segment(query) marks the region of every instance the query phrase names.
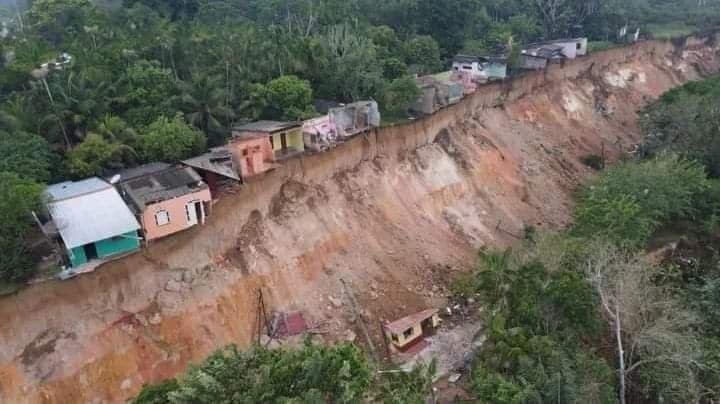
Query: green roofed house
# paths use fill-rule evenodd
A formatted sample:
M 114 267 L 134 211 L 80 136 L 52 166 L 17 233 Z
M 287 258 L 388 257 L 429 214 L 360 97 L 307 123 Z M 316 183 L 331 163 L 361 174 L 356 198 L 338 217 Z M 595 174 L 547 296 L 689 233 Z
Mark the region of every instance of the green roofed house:
M 85 180 L 75 182 L 69 181 L 51 185 L 46 189 L 47 207 L 48 213 L 66 251 L 70 266 L 74 269 L 95 260 L 102 260 L 137 250 L 140 246 L 140 239 L 138 233 L 140 226 L 132 213 L 114 187 L 110 184 L 98 178 L 90 178 Z

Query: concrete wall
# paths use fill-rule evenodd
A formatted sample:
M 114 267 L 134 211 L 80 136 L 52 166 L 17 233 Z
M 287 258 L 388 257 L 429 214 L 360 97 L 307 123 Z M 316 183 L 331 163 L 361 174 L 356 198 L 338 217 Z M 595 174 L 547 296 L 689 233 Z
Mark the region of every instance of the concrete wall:
M 187 223 L 186 208 L 187 203 L 197 200 L 204 202 L 211 202 L 211 197 L 210 192 L 207 188 L 193 193 L 157 203 L 147 206 L 140 219 L 144 232 L 144 239 L 148 241 L 170 235 L 186 229 L 192 226 Z M 162 210 L 167 211 L 169 216 L 169 224 L 158 226 L 155 219 L 155 214 Z M 198 218 L 199 223 L 203 222 L 205 218 Z
M 587 55 L 588 42 L 588 38 L 577 38 L 576 40 L 579 45 L 576 52 L 578 57 L 579 56 L 583 56 Z
M 544 69 L 547 65 L 547 59 L 532 56 L 523 54 L 524 55 L 520 55 L 520 67 L 527 69 Z
M 402 332 L 396 335 L 397 341 L 392 339 L 392 335 L 388 335 L 392 342 L 396 347 L 401 348 L 407 345 L 423 335 L 423 331 L 422 333 L 422 328 L 420 322 L 412 327 L 412 334 L 406 338 Z
M 227 144 L 233 156 L 234 161 L 240 166 L 242 177 L 249 177 L 267 171 L 271 166 L 264 163 L 274 161 L 274 155 L 270 143 L 269 138 L 267 134 L 259 133 L 257 137 L 235 138 Z
M 575 59 L 577 56 L 577 42 L 573 40 L 574 41 L 562 42 L 553 42 L 553 44 L 557 45 L 562 47 L 563 49 L 562 53 L 569 59 Z
M 301 127 L 297 127 L 289 130 L 275 133 L 272 136 L 272 149 L 274 153 L 276 153 L 282 150 L 282 142 L 281 140 L 283 133 L 286 137 L 286 142 L 287 148 L 294 149 L 301 151 L 304 150 L 304 144 Z
M 115 238 L 111 238 L 99 241 L 94 243 L 98 256 L 100 259 L 112 257 L 112 256 L 133 251 L 140 247 L 139 237 L 136 231 L 131 231 Z M 76 267 L 84 264 L 88 262 L 83 246 L 82 246 L 71 249 L 68 253 L 72 267 Z

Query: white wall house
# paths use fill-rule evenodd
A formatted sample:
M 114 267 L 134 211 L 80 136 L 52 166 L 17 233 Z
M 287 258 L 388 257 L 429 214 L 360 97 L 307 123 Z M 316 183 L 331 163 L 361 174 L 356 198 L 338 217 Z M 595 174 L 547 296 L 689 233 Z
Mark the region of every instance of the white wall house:
M 474 56 L 462 55 L 457 55 L 453 60 L 452 69 L 455 71 L 460 71 L 468 73 L 475 78 L 487 78 L 487 73 L 483 67 L 483 61 L 479 58 Z

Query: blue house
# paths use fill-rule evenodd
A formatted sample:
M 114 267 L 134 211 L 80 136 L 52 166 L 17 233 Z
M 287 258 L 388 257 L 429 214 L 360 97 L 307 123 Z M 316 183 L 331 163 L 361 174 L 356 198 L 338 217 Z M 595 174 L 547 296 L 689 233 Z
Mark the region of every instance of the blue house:
M 48 213 L 66 250 L 70 266 L 75 268 L 95 259 L 105 259 L 140 249 L 140 239 L 137 232 L 141 228 L 134 216 L 114 187 L 110 184 L 98 178 L 92 178 L 75 182 L 71 181 L 50 185 L 46 191 Z

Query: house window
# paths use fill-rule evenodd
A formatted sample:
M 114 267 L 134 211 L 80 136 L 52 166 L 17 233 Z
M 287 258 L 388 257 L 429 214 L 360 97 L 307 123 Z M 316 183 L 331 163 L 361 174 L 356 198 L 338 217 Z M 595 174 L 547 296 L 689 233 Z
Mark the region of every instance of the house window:
M 155 213 L 155 220 L 157 225 L 160 226 L 168 225 L 170 223 L 169 212 L 165 210 L 160 210 Z
M 397 335 L 395 334 L 391 334 L 392 341 L 397 343 L 398 341 L 399 343 L 399 339 Z
M 576 43 L 576 49 L 579 50 L 580 50 L 582 46 L 581 47 L 581 43 L 577 42 L 579 43 Z
M 405 339 L 410 338 L 413 334 L 413 328 L 409 328 L 403 332 L 403 335 Z
M 314 134 L 312 134 L 311 137 L 311 143 L 315 144 L 316 143 L 318 142 L 318 136 Z
M 472 66 L 463 66 L 461 67 L 465 70 L 472 70 Z
M 273 149 L 275 148 L 274 141 L 274 136 L 270 135 L 270 140 L 271 148 Z

